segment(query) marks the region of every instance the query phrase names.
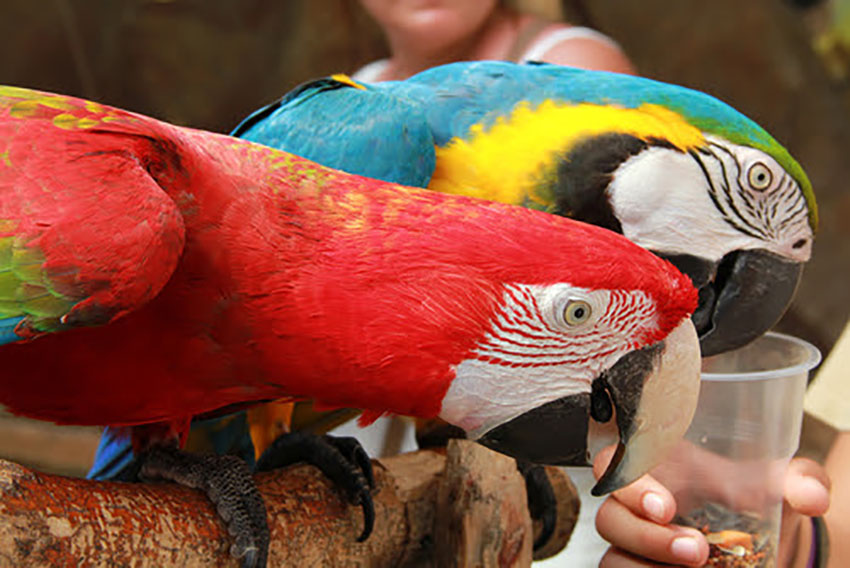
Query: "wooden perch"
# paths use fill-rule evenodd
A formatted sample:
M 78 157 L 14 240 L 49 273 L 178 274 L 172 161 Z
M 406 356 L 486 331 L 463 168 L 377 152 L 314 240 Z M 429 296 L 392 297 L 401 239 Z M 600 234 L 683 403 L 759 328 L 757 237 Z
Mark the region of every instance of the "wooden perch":
M 311 466 L 297 466 L 255 477 L 266 502 L 271 531 L 270 566 L 356 565 L 361 566 L 528 566 L 531 562 L 531 523 L 527 511 L 524 484 L 512 460 L 466 440 L 451 441 L 446 455 L 433 451 L 421 451 L 375 461 L 376 490 L 374 494 L 376 517 L 374 532 L 364 544 L 354 541 L 362 529 L 362 509 L 346 504 L 321 473 Z M 183 566 L 237 566 L 229 554 L 230 539 L 209 502 L 200 492 L 171 484 L 136 484 L 91 481 L 39 473 L 0 459 L 0 566 L 86 565 Z M 577 512 L 576 492 L 563 472 L 553 467 L 549 472 L 562 510 Z M 576 519 L 561 513 L 552 552 L 565 547 Z

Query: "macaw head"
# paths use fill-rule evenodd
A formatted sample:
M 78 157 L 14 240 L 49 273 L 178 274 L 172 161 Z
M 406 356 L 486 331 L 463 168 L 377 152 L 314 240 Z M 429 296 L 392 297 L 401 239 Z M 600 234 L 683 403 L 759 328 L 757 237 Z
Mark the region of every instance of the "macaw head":
M 479 248 L 500 259 L 497 265 L 486 268 L 489 277 L 500 283 L 484 332 L 455 368 L 455 375 L 442 401 L 439 417 L 466 430 L 468 436 L 491 448 L 530 462 L 584 466 L 588 459 L 588 429 L 591 419 L 605 423 L 615 414 L 620 437 L 617 455 L 593 491 L 597 494 L 607 493 L 633 481 L 662 459 L 685 432 L 695 409 L 699 387 L 699 344 L 689 315 L 696 304 L 696 292 L 688 278 L 669 264 L 619 236 L 593 226 L 522 209 L 529 217 L 521 228 L 480 218 L 475 225 L 491 227 L 492 235 L 482 234 Z M 473 266 L 485 264 L 483 257 L 469 256 Z
M 817 212 L 810 181 L 795 160 L 758 125 L 716 100 L 701 93 L 676 88 L 677 97 L 664 106 L 646 102 L 634 109 L 605 109 L 626 119 L 611 131 L 586 137 L 572 145 L 561 158 L 555 190 L 555 211 L 619 231 L 634 242 L 671 261 L 691 278 L 700 295 L 700 304 L 693 317 L 705 356 L 740 347 L 764 333 L 778 321 L 794 295 L 805 262 L 810 258 L 817 219 Z M 629 133 L 629 120 L 633 118 L 642 123 Z
M 557 465 L 589 465 L 588 437 L 591 420 L 605 424 L 615 415 L 620 438 L 615 457 L 592 491 L 599 496 L 629 484 L 656 465 L 684 435 L 696 408 L 699 380 L 699 344 L 693 324 L 685 317 L 670 328 L 671 321 L 658 326 L 662 309 L 653 296 L 637 290 L 590 289 L 565 283 L 545 285 L 508 285 L 486 336 L 456 368 L 456 375 L 442 401 L 440 418 L 465 430 L 467 437 L 520 460 Z
M 423 73 L 409 81 L 428 84 L 435 103 L 428 120 L 441 125 L 441 113 L 456 117 L 450 129 L 435 130 L 438 146 L 432 189 L 517 203 L 606 227 L 671 261 L 689 276 L 699 291 L 699 306 L 693 317 L 705 356 L 743 346 L 777 323 L 792 298 L 804 264 L 810 256 L 818 216 L 811 184 L 799 164 L 761 127 L 726 104 L 703 93 L 638 77 L 544 65 L 519 65 L 489 62 L 447 66 Z M 451 97 L 446 94 L 459 91 L 458 82 L 468 86 L 462 96 Z

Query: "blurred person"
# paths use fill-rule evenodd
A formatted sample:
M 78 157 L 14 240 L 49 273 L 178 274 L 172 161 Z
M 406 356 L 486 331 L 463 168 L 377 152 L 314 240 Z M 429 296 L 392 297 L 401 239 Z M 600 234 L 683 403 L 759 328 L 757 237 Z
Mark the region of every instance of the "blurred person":
M 829 548 L 827 568 L 839 568 L 850 566 L 850 486 L 847 482 L 850 465 L 850 430 L 842 430 L 837 436 L 833 442 L 825 463 L 825 468 L 828 475 L 835 481 L 832 488 L 830 508 L 823 516 L 824 530 L 828 532 Z M 850 344 L 845 344 L 844 361 L 850 360 Z M 845 365 L 843 377 L 845 385 L 850 378 L 848 369 Z M 850 399 L 845 398 L 845 402 Z
M 514 7 L 501 0 L 433 0 L 425 2 L 414 0 L 361 0 L 361 4 L 382 28 L 391 52 L 389 57 L 366 65 L 353 74 L 353 78 L 364 81 L 400 80 L 434 66 L 459 61 L 483 60 L 540 61 L 583 68 L 634 74 L 635 68 L 615 41 L 596 30 L 571 25 L 527 13 L 521 3 Z M 550 2 L 550 13 L 557 15 L 558 2 Z

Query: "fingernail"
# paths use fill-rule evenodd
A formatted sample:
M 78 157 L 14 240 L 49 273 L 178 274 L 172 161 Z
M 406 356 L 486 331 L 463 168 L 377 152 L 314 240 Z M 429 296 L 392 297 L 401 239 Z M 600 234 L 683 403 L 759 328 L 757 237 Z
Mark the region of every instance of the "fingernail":
M 665 503 L 661 496 L 655 493 L 647 492 L 642 499 L 642 507 L 649 518 L 658 522 L 664 522 L 665 514 Z
M 806 492 L 810 495 L 812 494 L 821 496 L 825 495 L 828 500 L 829 495 L 829 491 L 819 479 L 810 476 L 806 476 L 801 480 Z
M 688 562 L 695 562 L 699 560 L 699 546 L 696 540 L 692 537 L 678 537 L 673 540 L 671 546 L 671 551 L 674 556 L 681 560 Z
M 829 507 L 830 497 L 829 489 L 819 480 L 813 477 L 806 477 L 802 479 L 795 495 L 787 497 L 793 508 L 800 507 L 800 511 L 807 515 L 818 514 L 822 514 L 821 508 L 824 510 Z

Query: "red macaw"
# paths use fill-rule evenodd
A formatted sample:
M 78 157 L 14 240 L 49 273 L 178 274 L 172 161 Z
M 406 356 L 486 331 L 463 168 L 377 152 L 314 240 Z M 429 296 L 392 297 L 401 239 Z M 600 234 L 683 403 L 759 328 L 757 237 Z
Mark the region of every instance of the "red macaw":
M 685 431 L 695 406 L 699 371 L 699 343 L 689 318 L 698 300 L 691 282 L 671 265 L 613 232 L 528 209 L 395 185 L 338 172 L 286 153 L 225 136 L 176 126 L 88 101 L 12 87 L 0 89 L 0 326 L 2 333 L 0 399 L 12 412 L 64 424 L 95 424 L 129 428 L 136 450 L 153 452 L 185 437 L 191 417 L 276 398 L 311 398 L 327 406 L 362 407 L 372 418 L 384 413 L 443 418 L 489 446 L 513 456 L 547 464 L 586 460 L 586 439 L 592 392 L 605 391 L 618 409 L 621 450 L 597 488 L 607 492 L 628 483 L 649 469 Z M 239 527 L 234 554 L 264 565 L 267 542 L 242 538 Z M 173 452 L 147 471 L 198 486 L 195 478 L 162 473 Z

